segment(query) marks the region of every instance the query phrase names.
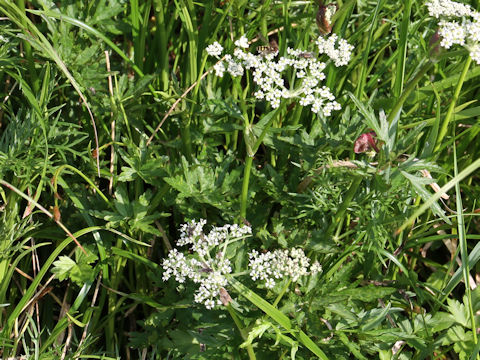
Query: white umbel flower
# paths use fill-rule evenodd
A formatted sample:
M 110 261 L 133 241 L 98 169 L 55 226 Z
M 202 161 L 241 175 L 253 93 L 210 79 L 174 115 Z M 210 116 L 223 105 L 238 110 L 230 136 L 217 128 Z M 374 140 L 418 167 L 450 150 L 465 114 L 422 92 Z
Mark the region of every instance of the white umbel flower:
M 234 43 L 236 47 L 233 54 L 225 54 L 223 62 L 217 63 L 214 67 L 216 75 L 222 77 L 226 71 L 233 77 L 242 77 L 245 71 L 251 71 L 254 83 L 258 86 L 253 95 L 258 100 L 267 101 L 273 109 L 280 107 L 282 99 L 292 98 L 297 99 L 300 106 L 311 106 L 311 111 L 326 116 L 330 116 L 333 110 L 341 110 L 340 105 L 335 101 L 335 97 L 321 83 L 327 78 L 323 71 L 326 67 L 326 63 L 319 61 L 314 53 L 298 49 L 287 48 L 287 56 L 283 56 L 276 60 L 279 50 L 268 53 L 254 54 L 247 51 L 248 47 L 248 39 L 243 36 Z M 336 66 L 346 65 L 350 60 L 353 47 L 347 41 L 334 34 L 327 39 L 320 37 L 317 41 L 320 54 L 325 54 L 330 57 Z M 284 74 L 288 69 L 293 69 L 296 78 L 304 81 L 291 82 L 288 74 Z M 214 47 L 211 51 L 215 52 L 218 48 Z
M 471 46 L 469 50 L 470 50 L 470 55 L 473 61 L 474 61 L 478 64 L 480 64 L 480 46 L 479 44 L 475 44 Z
M 432 0 L 426 3 L 430 16 L 437 18 L 444 17 L 456 17 L 471 16 L 472 12 L 471 6 L 449 0 Z
M 245 49 L 249 48 L 248 38 L 244 35 L 243 35 L 236 41 L 234 42 L 235 46 Z
M 317 261 L 310 266 L 310 260 L 304 253 L 302 249 L 292 248 L 293 249 L 277 250 L 270 252 L 260 253 L 254 249 L 249 255 L 249 265 L 251 278 L 255 281 L 260 280 L 264 283 L 266 288 L 272 289 L 275 285 L 276 281 L 281 279 L 288 278 L 296 282 L 303 276 L 315 274 L 321 271 L 321 266 Z
M 440 46 L 446 49 L 450 48 L 454 45 L 458 45 L 463 46 L 468 49 L 471 57 L 477 64 L 480 64 L 480 58 L 478 53 L 478 49 L 480 41 L 480 13 L 472 8 L 468 5 L 449 0 L 431 0 L 426 3 L 430 16 L 440 20 L 438 33 L 441 37 Z
M 336 34 L 332 34 L 327 38 L 319 36 L 316 42 L 318 48 L 319 54 L 326 54 L 334 63 L 336 67 L 344 66 L 350 61 L 351 55 L 354 47 L 348 43 L 345 39 L 339 39 Z
M 463 45 L 465 44 L 466 32 L 464 26 L 463 26 L 455 21 L 450 22 L 442 21 L 438 24 L 440 25 L 439 34 L 442 38 L 440 45 L 448 50 L 453 44 Z
M 177 246 L 188 246 L 191 252 L 187 256 L 175 249 L 169 251 L 167 258 L 162 261 L 163 272 L 162 281 L 166 281 L 173 277 L 178 283 L 183 283 L 188 279 L 199 286 L 194 296 L 195 302 L 204 304 L 207 309 L 211 309 L 218 305 L 221 305 L 220 296 L 220 289 L 226 287 L 228 282 L 226 276 L 232 272 L 231 261 L 224 257 L 220 247 L 226 245 L 226 242 L 234 241 L 245 237 L 251 234 L 251 228 L 247 226 L 239 226 L 236 224 L 219 227 L 215 227 L 207 234 L 204 233 L 203 228 L 207 221 L 202 219 L 198 221 L 193 220 L 180 226 L 180 239 L 176 242 Z
M 223 49 L 223 48 L 218 42 L 214 42 L 214 43 L 208 46 L 207 46 L 206 50 L 208 54 L 208 55 L 213 56 L 218 58 L 222 53 Z
M 226 70 L 223 61 L 221 61 L 214 65 L 214 68 L 216 76 L 221 77 L 223 77 L 225 70 Z

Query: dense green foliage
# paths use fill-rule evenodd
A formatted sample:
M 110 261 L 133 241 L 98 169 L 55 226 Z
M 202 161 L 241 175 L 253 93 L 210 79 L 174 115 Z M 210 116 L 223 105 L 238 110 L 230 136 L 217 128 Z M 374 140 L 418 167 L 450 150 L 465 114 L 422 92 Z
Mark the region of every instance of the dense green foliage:
M 314 1 L 229 0 L 225 1 L 151 0 L 48 1 L 0 0 L 0 101 L 0 358 L 24 355 L 37 359 L 81 358 L 174 359 L 478 359 L 480 347 L 477 334 L 480 294 L 475 287 L 480 257 L 478 207 L 480 189 L 476 170 L 480 167 L 479 68 L 460 47 L 444 51 L 432 62 L 429 41 L 437 26 L 421 1 L 339 1 L 333 31 L 356 47 L 348 66 L 326 66 L 326 83 L 343 108 L 325 119 L 292 101 L 284 101 L 277 110 L 252 96 L 256 89 L 249 72 L 241 78 L 217 77 L 211 70 L 216 61 L 204 49 L 216 40 L 231 54 L 240 35 L 258 39 L 252 46 L 264 45 L 261 38 L 276 38 L 281 55 L 290 47 L 312 52 L 320 31 L 315 20 L 320 6 Z M 162 260 L 175 245 L 181 223 L 202 218 L 212 225 L 251 223 L 253 235 L 237 243 L 228 254 L 239 277 L 232 278 L 228 291 L 234 303 L 211 310 L 194 302 L 191 283 L 162 282 Z M 301 247 L 309 257 L 323 265 L 322 273 L 292 283 L 286 280 L 269 290 L 246 277 L 247 252 Z M 356 138 L 374 129 L 379 153 L 354 153 Z M 425 169 L 444 190 L 434 191 Z M 448 189 L 449 200 L 439 198 Z

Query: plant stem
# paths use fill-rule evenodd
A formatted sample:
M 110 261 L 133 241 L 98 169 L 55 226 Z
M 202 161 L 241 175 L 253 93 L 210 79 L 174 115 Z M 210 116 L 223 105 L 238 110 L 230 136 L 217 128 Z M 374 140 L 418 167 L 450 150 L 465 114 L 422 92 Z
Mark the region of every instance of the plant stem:
M 243 181 L 242 186 L 242 190 L 240 202 L 240 216 L 244 218 L 246 218 L 246 211 L 248 196 L 248 191 L 250 174 L 253 161 L 253 156 L 251 156 L 247 154 L 245 162 L 244 173 Z
M 435 149 L 436 152 L 439 149 L 443 139 L 446 135 L 449 123 L 453 115 L 455 109 L 456 103 L 459 97 L 460 92 L 466 77 L 467 73 L 472 61 L 470 56 L 468 56 L 454 92 L 453 98 L 451 100 L 447 113 L 443 122 L 437 138 L 437 143 Z
M 465 286 L 465 293 L 467 301 L 467 304 L 465 304 L 468 308 L 474 344 L 478 343 L 477 337 L 475 316 L 472 304 L 472 297 L 469 280 L 470 278 L 470 269 L 468 255 L 468 248 L 465 230 L 462 196 L 459 181 L 455 185 L 456 197 L 458 238 L 460 247 L 460 254 L 462 263 L 463 275 Z M 455 141 L 453 145 L 454 157 L 454 175 L 458 176 L 457 150 L 456 150 Z M 468 60 L 462 73 L 461 80 L 464 74 L 469 65 L 470 65 Z M 457 89 L 461 87 L 462 79 L 458 84 Z M 455 102 L 455 98 L 452 101 L 453 104 Z M 445 120 L 444 124 L 448 122 Z M 458 95 L 456 90 L 456 95 Z
M 291 279 L 287 281 L 287 282 L 280 292 L 272 305 L 272 306 L 277 307 L 278 303 L 279 303 L 283 296 L 286 292 L 292 281 L 291 282 Z
M 232 318 L 240 333 L 243 340 L 246 341 L 247 339 L 247 335 L 240 320 L 236 314 L 234 309 L 232 307 L 229 303 L 226 307 Z M 252 344 L 249 344 L 245 346 L 250 360 L 256 360 L 256 357 Z

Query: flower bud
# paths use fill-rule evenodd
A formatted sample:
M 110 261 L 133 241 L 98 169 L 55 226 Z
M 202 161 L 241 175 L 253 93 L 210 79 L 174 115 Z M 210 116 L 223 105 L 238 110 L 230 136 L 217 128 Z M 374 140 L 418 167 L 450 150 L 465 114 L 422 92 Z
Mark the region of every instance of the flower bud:
M 358 154 L 359 153 L 363 153 L 371 149 L 374 149 L 378 154 L 379 150 L 376 144 L 376 134 L 373 130 L 372 132 L 361 134 L 356 140 L 354 144 L 354 152 Z

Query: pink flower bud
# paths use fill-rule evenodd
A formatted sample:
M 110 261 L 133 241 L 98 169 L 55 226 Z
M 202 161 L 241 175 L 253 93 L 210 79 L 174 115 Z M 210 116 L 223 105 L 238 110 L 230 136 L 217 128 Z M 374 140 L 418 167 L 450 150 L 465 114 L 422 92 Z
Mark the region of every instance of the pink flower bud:
M 376 145 L 376 134 L 373 130 L 372 132 L 365 133 L 360 135 L 356 140 L 354 144 L 354 152 L 357 153 L 363 153 L 367 151 L 372 148 L 378 153 L 379 151 L 378 147 Z

